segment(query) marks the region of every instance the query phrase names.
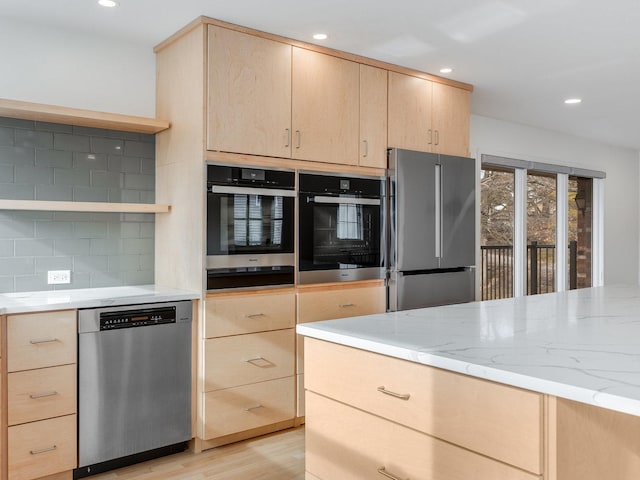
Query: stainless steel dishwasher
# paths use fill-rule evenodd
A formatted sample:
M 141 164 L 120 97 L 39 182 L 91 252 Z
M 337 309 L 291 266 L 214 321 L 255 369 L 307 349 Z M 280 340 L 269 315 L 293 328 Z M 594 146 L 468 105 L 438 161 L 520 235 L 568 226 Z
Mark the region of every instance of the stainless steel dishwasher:
M 79 478 L 185 449 L 187 441 L 191 439 L 191 339 L 192 301 L 172 302 L 79 310 L 78 317 L 78 468 L 74 472 L 74 478 Z

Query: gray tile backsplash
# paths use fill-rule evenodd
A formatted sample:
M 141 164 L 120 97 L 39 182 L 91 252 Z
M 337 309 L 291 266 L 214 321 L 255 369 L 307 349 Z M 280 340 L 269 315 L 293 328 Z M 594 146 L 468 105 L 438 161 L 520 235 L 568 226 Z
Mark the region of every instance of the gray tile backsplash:
M 154 283 L 154 214 L 139 214 L 20 211 L 0 211 L 0 293 L 23 291 L 115 286 Z M 155 199 L 155 137 L 150 135 L 30 121 L 0 117 L 0 198 L 7 199 L 122 202 L 133 203 L 153 203 Z M 71 285 L 47 285 L 48 270 L 71 270 Z

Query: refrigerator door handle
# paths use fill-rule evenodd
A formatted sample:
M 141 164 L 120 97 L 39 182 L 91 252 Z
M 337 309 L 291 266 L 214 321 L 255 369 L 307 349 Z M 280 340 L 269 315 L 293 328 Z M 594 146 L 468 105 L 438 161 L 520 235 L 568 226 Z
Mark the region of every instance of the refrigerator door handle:
M 442 203 L 441 180 L 441 170 L 442 166 L 439 164 L 435 164 L 435 189 L 434 187 L 435 196 L 435 257 L 439 259 L 442 255 L 442 226 L 441 217 Z

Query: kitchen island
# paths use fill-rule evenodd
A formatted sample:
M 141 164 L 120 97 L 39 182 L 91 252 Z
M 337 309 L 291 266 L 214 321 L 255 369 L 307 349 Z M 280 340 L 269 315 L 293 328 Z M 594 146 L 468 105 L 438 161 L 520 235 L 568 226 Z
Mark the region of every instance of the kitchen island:
M 513 479 L 586 480 L 606 478 L 621 480 L 640 478 L 640 287 L 601 287 L 560 293 L 399 312 L 298 325 L 297 332 L 305 336 L 307 416 L 307 470 L 309 479 L 351 478 L 444 479 Z

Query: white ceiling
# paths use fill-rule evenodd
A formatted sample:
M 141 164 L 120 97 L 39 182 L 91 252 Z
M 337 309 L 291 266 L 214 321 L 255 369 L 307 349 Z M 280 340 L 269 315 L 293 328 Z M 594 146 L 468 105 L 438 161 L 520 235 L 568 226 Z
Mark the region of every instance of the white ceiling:
M 640 2 L 636 0 L 617 0 L 610 2 L 591 0 L 351 0 L 238 0 L 225 2 L 213 0 L 121 0 L 117 9 L 104 9 L 91 0 L 1 0 L 0 8 L 2 16 L 146 44 L 151 48 L 192 20 L 202 15 L 313 43 L 312 34 L 323 30 L 330 38 L 321 43 L 326 46 L 437 74 L 442 66 L 451 66 L 455 69 L 450 78 L 473 84 L 472 107 L 473 113 L 577 135 L 620 146 L 640 149 Z M 583 97 L 582 105 L 566 106 L 562 100 L 571 97 Z

